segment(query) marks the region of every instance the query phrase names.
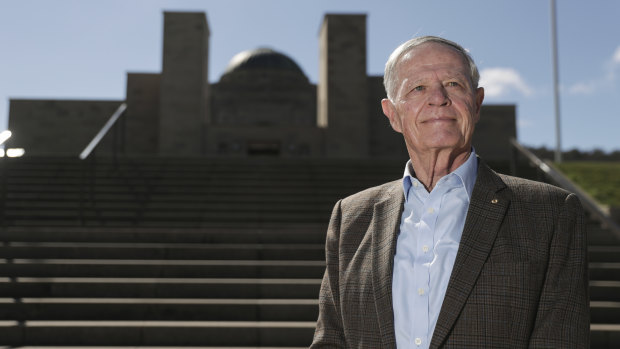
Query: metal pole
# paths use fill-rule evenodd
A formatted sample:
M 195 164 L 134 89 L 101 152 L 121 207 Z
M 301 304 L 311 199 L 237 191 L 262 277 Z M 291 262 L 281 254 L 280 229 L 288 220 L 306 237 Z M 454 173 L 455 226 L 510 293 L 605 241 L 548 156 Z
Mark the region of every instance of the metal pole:
M 556 14 L 556 9 L 555 0 L 550 0 L 551 8 L 552 49 L 553 61 L 553 74 L 554 96 L 555 122 L 556 136 L 555 163 L 562 163 L 561 142 L 561 135 L 560 112 L 559 78 L 558 65 L 557 31 Z

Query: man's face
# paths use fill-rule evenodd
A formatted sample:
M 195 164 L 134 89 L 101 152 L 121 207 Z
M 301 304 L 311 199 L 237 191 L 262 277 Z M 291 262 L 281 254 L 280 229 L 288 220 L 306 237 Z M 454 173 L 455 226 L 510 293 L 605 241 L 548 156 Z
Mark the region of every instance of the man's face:
M 484 97 L 484 90 L 480 88 L 474 90 L 465 58 L 455 49 L 440 43 L 429 42 L 420 45 L 404 55 L 396 67 L 396 89 L 393 102 L 387 99 L 382 100 L 382 107 L 392 126 L 398 132 L 403 133 L 409 153 L 421 154 L 446 149 L 459 153 L 469 151 L 474 128 L 479 119 L 480 108 Z

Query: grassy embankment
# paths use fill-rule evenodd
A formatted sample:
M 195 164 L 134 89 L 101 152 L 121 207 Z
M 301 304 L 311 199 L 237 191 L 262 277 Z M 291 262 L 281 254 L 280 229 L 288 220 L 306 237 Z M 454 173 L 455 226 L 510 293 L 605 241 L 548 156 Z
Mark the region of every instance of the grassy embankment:
M 566 162 L 559 164 L 555 164 L 566 176 L 588 193 L 600 203 L 604 205 L 620 207 L 620 162 Z

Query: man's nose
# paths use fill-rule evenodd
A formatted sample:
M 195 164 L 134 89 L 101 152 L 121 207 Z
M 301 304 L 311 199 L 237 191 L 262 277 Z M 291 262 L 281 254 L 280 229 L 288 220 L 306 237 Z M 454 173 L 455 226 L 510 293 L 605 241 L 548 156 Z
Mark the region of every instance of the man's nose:
M 449 105 L 450 101 L 446 90 L 443 85 L 439 85 L 432 88 L 431 89 L 429 99 L 429 105 L 438 106 L 444 106 Z

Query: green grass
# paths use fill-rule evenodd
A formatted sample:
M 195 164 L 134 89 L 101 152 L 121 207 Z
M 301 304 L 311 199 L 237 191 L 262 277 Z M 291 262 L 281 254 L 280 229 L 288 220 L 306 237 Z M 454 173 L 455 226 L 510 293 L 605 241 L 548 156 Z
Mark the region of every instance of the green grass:
M 620 207 L 620 162 L 566 162 L 559 164 L 555 164 L 564 174 L 602 204 Z

